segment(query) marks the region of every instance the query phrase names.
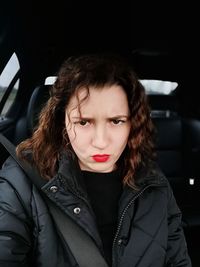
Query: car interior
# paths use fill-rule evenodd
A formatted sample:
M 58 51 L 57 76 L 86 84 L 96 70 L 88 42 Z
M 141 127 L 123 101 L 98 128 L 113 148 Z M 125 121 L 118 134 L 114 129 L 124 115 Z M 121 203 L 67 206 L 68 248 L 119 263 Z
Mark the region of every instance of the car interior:
M 5 3 L 0 12 L 0 132 L 16 145 L 31 135 L 37 124 L 39 112 L 49 97 L 49 88 L 53 82 L 48 83 L 48 77 L 55 77 L 58 69 L 63 60 L 72 55 L 94 52 L 107 52 L 118 53 L 128 58 L 135 70 L 141 82 L 164 81 L 176 83 L 176 88 L 171 92 L 166 93 L 160 84 L 160 91 L 156 92 L 151 88 L 147 94 L 151 109 L 151 115 L 155 128 L 155 140 L 158 163 L 169 181 L 183 215 L 183 226 L 193 267 L 200 267 L 200 244 L 197 239 L 200 235 L 200 210 L 198 205 L 200 201 L 200 109 L 198 93 L 198 72 L 196 66 L 198 55 L 198 44 L 196 32 L 197 24 L 193 19 L 186 21 L 184 14 L 178 14 L 170 4 L 163 10 L 160 6 L 160 13 L 156 13 L 153 7 L 149 13 L 150 7 L 147 6 L 144 12 L 138 6 L 118 5 L 110 7 L 103 4 L 86 4 L 85 2 L 75 3 L 71 1 L 58 1 L 56 5 L 49 3 L 43 6 L 38 1 L 33 1 L 29 7 L 23 7 L 22 3 L 17 3 L 13 0 L 13 4 Z M 0 164 L 4 162 L 6 156 L 2 150 L 0 156 Z M 6 68 L 12 60 L 12 67 Z M 11 72 L 14 67 L 14 74 Z

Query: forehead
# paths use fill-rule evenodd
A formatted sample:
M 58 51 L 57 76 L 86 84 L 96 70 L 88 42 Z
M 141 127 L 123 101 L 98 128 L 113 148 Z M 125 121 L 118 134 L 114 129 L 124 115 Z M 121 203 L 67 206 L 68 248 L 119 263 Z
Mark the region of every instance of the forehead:
M 72 112 L 76 112 L 80 111 L 81 113 L 94 112 L 96 113 L 105 111 L 108 112 L 119 112 L 128 113 L 128 102 L 126 94 L 124 90 L 121 86 L 117 85 L 114 85 L 110 86 L 106 86 L 99 88 L 92 87 L 87 90 L 86 88 L 82 88 L 78 91 L 77 95 L 73 95 L 71 98 L 67 107 L 67 111 Z

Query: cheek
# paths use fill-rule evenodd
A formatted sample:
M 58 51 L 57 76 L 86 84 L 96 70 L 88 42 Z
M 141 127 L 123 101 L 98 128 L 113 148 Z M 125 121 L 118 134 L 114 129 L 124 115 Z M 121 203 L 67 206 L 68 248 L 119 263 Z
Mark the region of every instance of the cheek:
M 68 136 L 71 144 L 73 148 L 75 151 L 76 152 L 82 153 L 86 151 L 89 145 L 89 139 L 87 134 L 85 134 L 85 132 L 78 129 L 75 129 L 75 126 L 74 129 L 70 129 L 70 130 L 66 132 L 68 132 Z
M 116 134 L 113 135 L 113 139 L 119 147 L 122 146 L 124 146 L 128 141 L 128 136 L 129 138 L 130 129 L 128 128 L 124 128 L 126 129 L 122 129 L 119 131 L 114 133 Z

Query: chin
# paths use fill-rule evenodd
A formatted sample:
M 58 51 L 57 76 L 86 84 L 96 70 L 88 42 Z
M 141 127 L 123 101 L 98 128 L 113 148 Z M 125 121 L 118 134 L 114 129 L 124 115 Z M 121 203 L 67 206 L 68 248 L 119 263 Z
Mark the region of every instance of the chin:
M 113 166 L 108 165 L 110 166 L 105 166 L 105 162 L 104 164 L 100 163 L 97 164 L 100 166 L 96 166 L 90 169 L 93 169 L 94 172 L 100 172 L 104 173 L 113 171 L 115 168 L 115 166 L 111 165 Z

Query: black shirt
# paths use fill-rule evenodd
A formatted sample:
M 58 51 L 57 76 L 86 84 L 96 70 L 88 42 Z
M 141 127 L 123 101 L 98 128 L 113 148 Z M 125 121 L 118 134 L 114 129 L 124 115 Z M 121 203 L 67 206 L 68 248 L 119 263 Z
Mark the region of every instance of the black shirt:
M 112 261 L 112 245 L 117 226 L 118 206 L 119 199 L 121 195 L 122 189 L 122 175 L 120 170 L 116 170 L 108 173 L 97 173 L 86 171 L 82 171 L 88 195 L 94 212 L 96 216 L 96 220 L 100 236 L 102 240 L 105 256 L 110 265 Z

